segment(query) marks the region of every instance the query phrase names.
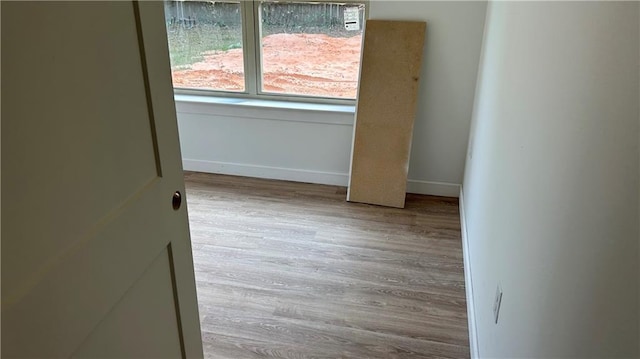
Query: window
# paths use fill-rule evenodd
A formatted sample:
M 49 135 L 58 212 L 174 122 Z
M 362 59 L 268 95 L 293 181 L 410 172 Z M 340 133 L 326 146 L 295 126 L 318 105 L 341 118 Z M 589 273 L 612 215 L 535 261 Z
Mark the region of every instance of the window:
M 174 87 L 179 92 L 223 92 L 228 96 L 238 96 L 329 101 L 352 100 L 356 98 L 365 14 L 365 3 L 361 1 L 324 2 L 308 1 L 184 1 L 165 1 L 165 14 Z

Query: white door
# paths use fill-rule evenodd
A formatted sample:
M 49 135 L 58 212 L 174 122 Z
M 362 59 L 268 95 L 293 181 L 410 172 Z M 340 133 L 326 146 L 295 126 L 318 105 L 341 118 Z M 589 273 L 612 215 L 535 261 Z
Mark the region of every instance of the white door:
M 203 357 L 186 209 L 186 203 L 173 200 L 174 192 L 184 193 L 178 137 L 170 75 L 162 2 L 1 2 L 2 228 L 1 285 L 2 358 L 18 357 L 189 358 Z

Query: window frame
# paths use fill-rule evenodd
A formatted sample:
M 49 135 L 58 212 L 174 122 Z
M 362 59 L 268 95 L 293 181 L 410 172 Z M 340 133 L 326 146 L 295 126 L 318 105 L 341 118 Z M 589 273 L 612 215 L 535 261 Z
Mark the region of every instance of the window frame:
M 265 100 L 292 102 L 345 105 L 355 105 L 356 99 L 313 96 L 283 93 L 275 93 L 262 91 L 262 47 L 260 42 L 261 36 L 261 15 L 260 6 L 263 1 L 311 3 L 358 4 L 364 4 L 365 8 L 364 21 L 362 25 L 364 37 L 365 25 L 369 15 L 369 0 L 243 0 L 239 0 L 241 14 L 242 30 L 245 91 L 231 91 L 208 89 L 183 88 L 177 87 L 173 88 L 175 95 L 187 95 Z M 360 80 L 360 73 L 358 73 L 358 83 Z M 361 46 L 365 43 L 363 38 Z

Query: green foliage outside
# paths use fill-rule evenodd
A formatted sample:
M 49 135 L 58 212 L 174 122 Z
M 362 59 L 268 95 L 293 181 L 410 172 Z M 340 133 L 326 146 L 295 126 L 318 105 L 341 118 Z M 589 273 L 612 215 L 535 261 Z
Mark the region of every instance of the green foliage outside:
M 180 24 L 170 24 L 167 27 L 171 64 L 174 69 L 188 69 L 192 64 L 203 60 L 206 53 L 214 51 L 228 51 L 228 50 L 242 47 L 242 29 L 239 27 L 220 26 L 215 24 L 198 24 L 191 27 Z

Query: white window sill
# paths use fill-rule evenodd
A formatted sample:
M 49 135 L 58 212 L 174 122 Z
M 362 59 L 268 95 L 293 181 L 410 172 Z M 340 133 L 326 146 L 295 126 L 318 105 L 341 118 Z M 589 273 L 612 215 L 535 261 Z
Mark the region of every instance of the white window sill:
M 178 114 L 189 114 L 230 117 L 243 117 L 282 121 L 307 122 L 340 125 L 354 125 L 355 106 L 349 105 L 324 104 L 241 98 L 219 97 L 175 94 L 174 97 Z M 299 112 L 305 112 L 302 116 Z
M 298 110 L 331 112 L 348 113 L 355 114 L 355 106 L 351 105 L 346 105 L 324 104 L 286 101 L 267 100 L 259 99 L 204 96 L 176 94 L 174 97 L 176 102 L 182 102 L 225 105 L 254 107 L 265 108 L 272 108 Z

